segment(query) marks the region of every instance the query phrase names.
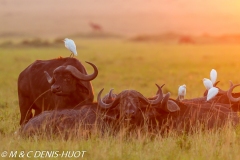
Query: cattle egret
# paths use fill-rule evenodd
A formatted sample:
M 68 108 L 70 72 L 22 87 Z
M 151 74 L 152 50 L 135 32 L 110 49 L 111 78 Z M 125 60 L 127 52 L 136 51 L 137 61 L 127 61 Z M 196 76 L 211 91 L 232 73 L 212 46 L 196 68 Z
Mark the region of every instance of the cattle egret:
M 73 58 L 74 55 L 77 56 L 77 53 L 76 46 L 73 40 L 71 39 L 66 38 L 64 39 L 65 47 L 73 53 L 70 54 L 70 58 L 72 56 Z
M 180 101 L 184 99 L 184 97 L 186 94 L 186 85 L 184 84 L 180 86 L 179 85 L 178 94 L 178 100 L 180 100 Z
M 203 81 L 203 83 L 206 89 L 208 90 L 213 87 L 213 84 L 211 80 L 206 78 L 204 78 Z
M 208 92 L 207 97 L 207 101 L 208 101 L 217 95 L 219 91 L 219 89 L 215 87 L 213 87 L 209 89 Z
M 212 69 L 210 73 L 210 78 L 213 84 L 216 82 L 217 78 L 217 71 L 214 69 Z

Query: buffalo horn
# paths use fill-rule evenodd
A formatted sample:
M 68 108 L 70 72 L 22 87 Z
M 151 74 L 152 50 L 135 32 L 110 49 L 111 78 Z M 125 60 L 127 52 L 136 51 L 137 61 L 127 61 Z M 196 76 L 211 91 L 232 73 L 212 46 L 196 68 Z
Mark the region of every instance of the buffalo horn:
M 167 112 L 174 112 L 180 110 L 179 106 L 174 101 L 170 100 L 169 101 L 170 93 L 169 91 L 164 97 L 162 101 L 162 103 L 160 107 L 157 107 Z
M 227 95 L 230 101 L 232 102 L 236 102 L 240 101 L 240 97 L 236 98 L 235 99 L 232 95 L 232 92 L 235 87 L 240 86 L 240 84 L 235 85 L 231 86 L 232 87 L 228 90 Z
M 98 93 L 97 102 L 98 100 L 98 104 L 101 108 L 105 109 L 109 109 L 115 106 L 114 103 L 116 101 L 115 99 L 112 103 L 108 104 L 104 103 L 101 98 L 101 95 L 104 89 L 104 88 Z
M 218 81 L 214 83 L 213 85 L 215 88 L 220 81 Z
M 108 104 L 114 101 L 116 97 L 116 95 L 112 93 L 113 91 L 113 89 L 111 89 L 107 95 L 103 98 L 103 102 Z
M 94 69 L 94 73 L 90 75 L 86 75 L 82 73 L 75 67 L 71 65 L 67 65 L 66 70 L 71 72 L 72 75 L 80 80 L 86 81 L 90 81 L 96 78 L 98 74 L 98 70 L 96 66 L 95 65 L 91 63 L 86 61 L 86 63 L 90 64 L 93 68 Z
M 157 98 L 159 93 L 160 94 L 164 95 L 163 94 L 162 90 L 158 90 L 155 96 L 153 97 L 148 98 L 148 100 L 153 100 Z M 162 89 L 165 84 L 164 84 L 160 86 L 161 88 Z M 160 92 L 161 92 L 162 93 L 160 93 Z
M 159 94 L 160 90 L 158 90 L 156 94 L 157 96 Z M 163 88 L 165 84 L 164 84 L 159 87 Z
M 54 78 L 53 78 L 49 75 L 47 71 L 44 71 L 45 75 L 47 79 L 48 83 L 53 84 L 54 82 Z
M 222 95 L 223 94 L 227 94 L 228 91 L 225 91 L 219 88 L 219 93 L 217 93 Z M 230 84 L 230 89 L 233 85 L 234 84 L 230 81 L 229 80 Z M 216 83 L 217 83 L 217 82 L 216 81 Z
M 157 94 L 154 98 L 148 99 L 141 95 L 139 97 L 142 101 L 143 103 L 152 105 L 156 105 L 160 103 L 161 103 L 162 99 L 163 99 L 163 95 L 162 88 L 164 85 L 160 86 L 157 84 L 156 85 L 158 88 Z
M 112 89 L 109 91 L 108 98 L 108 99 L 113 100 L 114 98 L 112 93 L 114 89 Z
M 164 84 L 160 87 L 157 83 L 156 86 L 158 87 L 158 91 L 157 94 L 158 92 L 157 96 L 159 96 L 154 100 L 148 100 L 151 105 L 156 105 L 160 103 L 161 103 L 161 102 L 163 98 L 163 94 L 162 87 L 166 84 Z

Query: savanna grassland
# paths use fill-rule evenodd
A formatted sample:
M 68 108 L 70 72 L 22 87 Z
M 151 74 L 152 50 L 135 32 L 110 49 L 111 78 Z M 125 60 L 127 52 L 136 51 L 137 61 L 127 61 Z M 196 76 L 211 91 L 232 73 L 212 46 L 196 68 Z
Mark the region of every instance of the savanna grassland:
M 213 160 L 240 159 L 240 130 L 237 128 L 227 127 L 217 131 L 208 131 L 204 132 L 200 131 L 190 135 L 182 135 L 178 136 L 174 133 L 170 133 L 163 137 L 158 135 L 153 138 L 148 135 L 139 133 L 137 137 L 127 139 L 121 134 L 115 137 L 110 137 L 106 136 L 102 137 L 95 135 L 87 139 L 78 139 L 66 141 L 60 138 L 46 139 L 37 139 L 39 138 L 25 139 L 21 138 L 14 134 L 19 128 L 20 113 L 19 112 L 17 92 L 17 81 L 19 73 L 30 64 L 39 59 L 49 59 L 56 58 L 60 56 L 65 57 L 69 56 L 70 52 L 65 48 L 63 44 L 43 47 L 31 47 L 16 45 L 4 46 L 0 47 L 0 150 L 0 154 L 4 151 L 59 151 L 87 151 L 82 159 L 97 160 L 104 159 L 131 159 L 135 160 L 142 159 L 166 159 L 170 160 L 175 159 Z M 235 84 L 240 82 L 240 45 L 166 45 L 158 43 L 137 43 L 126 40 L 113 39 L 99 40 L 85 40 L 75 39 L 79 56 L 75 57 L 82 62 L 89 61 L 98 66 L 99 70 L 99 76 L 92 82 L 96 96 L 103 87 L 105 95 L 113 87 L 115 94 L 125 89 L 134 89 L 139 91 L 147 97 L 153 96 L 157 90 L 155 83 L 160 85 L 165 84 L 164 88 L 164 92 L 171 92 L 171 97 L 176 99 L 178 86 L 183 84 L 187 85 L 187 98 L 202 96 L 205 89 L 202 83 L 203 78 L 209 78 L 209 73 L 212 68 L 216 69 L 218 73 L 219 86 L 225 90 L 228 88 L 230 79 Z M 92 73 L 92 68 L 85 63 L 88 73 Z M 15 159 L 30 159 L 26 157 L 24 158 L 12 158 Z M 43 158 L 46 159 L 57 159 L 55 158 Z M 11 159 L 9 158 L 0 158 L 1 159 Z

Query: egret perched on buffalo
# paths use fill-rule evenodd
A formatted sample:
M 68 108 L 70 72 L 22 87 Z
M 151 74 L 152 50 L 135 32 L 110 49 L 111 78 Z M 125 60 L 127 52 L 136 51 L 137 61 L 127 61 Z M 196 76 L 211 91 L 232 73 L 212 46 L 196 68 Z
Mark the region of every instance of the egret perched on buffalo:
M 66 38 L 62 41 L 64 41 L 65 45 L 66 48 L 71 51 L 70 57 L 73 57 L 74 55 L 77 56 L 77 52 L 75 42 L 71 39 Z
M 219 89 L 215 87 L 213 87 L 209 89 L 208 92 L 207 97 L 207 101 L 208 101 L 217 95 L 219 91 Z
M 215 83 L 217 79 L 217 71 L 214 69 L 213 68 L 210 72 L 210 79 L 205 78 L 203 79 L 203 83 L 207 90 L 210 90 L 208 89 L 212 88 Z
M 217 76 L 217 71 L 214 69 L 212 69 L 210 73 L 210 78 L 213 84 L 216 82 Z
M 186 94 L 186 85 L 184 84 L 180 86 L 179 87 L 178 92 L 178 96 L 177 100 L 182 101 L 184 98 Z
M 203 83 L 205 87 L 208 91 L 207 96 L 207 101 L 208 101 L 214 97 L 218 94 L 219 90 L 218 88 L 214 87 L 214 85 L 217 79 L 217 71 L 214 69 L 213 68 L 210 72 L 210 79 L 205 78 L 203 79 Z
M 204 78 L 203 81 L 203 83 L 206 89 L 208 90 L 213 87 L 213 84 L 211 80 L 206 78 Z

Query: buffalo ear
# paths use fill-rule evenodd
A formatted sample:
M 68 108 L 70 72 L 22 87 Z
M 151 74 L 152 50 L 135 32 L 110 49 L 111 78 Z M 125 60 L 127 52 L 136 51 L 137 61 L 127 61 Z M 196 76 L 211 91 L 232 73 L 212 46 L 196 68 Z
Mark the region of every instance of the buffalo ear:
M 180 107 L 176 104 L 178 103 L 173 102 L 175 101 L 169 100 L 167 103 L 167 107 L 166 108 L 168 112 L 173 112 L 180 111 Z
M 162 101 L 160 106 L 156 107 L 166 112 L 175 112 L 180 110 L 180 108 L 176 102 L 175 103 L 172 99 L 168 99 L 170 98 L 170 92 L 169 92 L 166 94 L 165 95 Z
M 44 73 L 48 82 L 48 83 L 53 84 L 55 82 L 54 78 L 49 75 L 47 71 L 44 71 Z

